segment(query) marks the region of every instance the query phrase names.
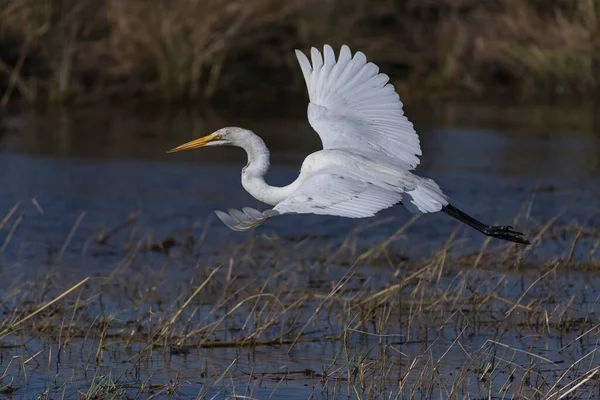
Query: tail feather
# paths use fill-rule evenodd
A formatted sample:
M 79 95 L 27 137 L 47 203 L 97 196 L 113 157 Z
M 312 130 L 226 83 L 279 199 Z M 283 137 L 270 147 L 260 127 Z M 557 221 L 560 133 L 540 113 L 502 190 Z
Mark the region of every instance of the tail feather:
M 428 213 L 437 212 L 443 209 L 443 207 L 449 204 L 447 199 L 438 185 L 433 180 L 424 178 L 419 178 L 416 189 L 404 193 L 405 200 L 403 203 L 407 209 L 413 213 Z

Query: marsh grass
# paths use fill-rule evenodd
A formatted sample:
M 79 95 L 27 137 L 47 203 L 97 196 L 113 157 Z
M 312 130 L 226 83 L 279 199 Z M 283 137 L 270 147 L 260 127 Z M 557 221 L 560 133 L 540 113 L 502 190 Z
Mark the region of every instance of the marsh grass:
M 495 30 L 502 31 L 503 35 L 495 38 L 489 37 L 480 42 L 482 58 L 493 61 L 507 71 L 512 71 L 523 76 L 521 90 L 530 95 L 537 91 L 552 94 L 567 92 L 585 93 L 586 88 L 597 89 L 598 79 L 596 72 L 599 63 L 598 46 L 600 3 L 595 0 L 573 2 L 569 7 L 559 8 L 553 13 L 541 14 L 521 4 L 506 9 L 506 14 L 496 22 Z
M 29 397 L 103 399 L 180 397 L 205 398 L 257 398 L 294 396 L 304 398 L 460 398 L 469 397 L 568 398 L 600 392 L 598 357 L 600 283 L 589 270 L 598 271 L 598 255 L 591 251 L 586 259 L 574 258 L 573 247 L 598 248 L 599 232 L 582 227 L 559 227 L 556 218 L 533 228 L 534 245 L 526 250 L 516 245 L 484 241 L 480 249 L 466 254 L 455 249 L 462 232 L 456 231 L 429 257 L 414 260 L 404 256 L 397 242 L 418 219 L 408 220 L 395 234 L 366 249 L 357 238 L 364 226 L 360 226 L 343 240 L 330 242 L 311 238 L 300 240 L 254 233 L 242 242 L 220 243 L 217 251 L 206 242 L 206 230 L 195 238 L 174 236 L 176 244 L 166 252 L 152 252 L 148 244 L 162 241 L 137 230 L 135 218 L 130 217 L 121 224 L 93 234 L 77 260 L 61 258 L 39 267 L 31 266 L 16 274 L 20 267 L 2 264 L 0 272 L 0 394 Z M 122 258 L 96 271 L 84 269 L 90 247 L 120 249 Z M 561 229 L 566 253 L 545 261 L 537 261 L 533 253 Z M 0 231 L 6 244 L 19 216 L 18 203 L 2 220 Z
M 446 0 L 423 2 L 315 0 L 281 1 L 270 0 L 220 1 L 215 0 L 149 1 L 86 0 L 78 1 L 23 0 L 0 2 L 0 84 L 3 108 L 14 98 L 34 102 L 96 101 L 117 98 L 154 98 L 172 102 L 208 99 L 255 99 L 258 92 L 266 102 L 291 89 L 302 91 L 302 80 L 291 71 L 297 70 L 292 49 L 328 43 L 337 46 L 346 43 L 365 52 L 391 76 L 404 95 L 455 96 L 461 94 L 480 96 L 503 92 L 528 97 L 577 96 L 597 94 L 600 46 L 599 31 L 600 4 L 597 0 L 549 1 L 542 4 L 534 0 L 504 0 L 497 2 L 458 2 Z

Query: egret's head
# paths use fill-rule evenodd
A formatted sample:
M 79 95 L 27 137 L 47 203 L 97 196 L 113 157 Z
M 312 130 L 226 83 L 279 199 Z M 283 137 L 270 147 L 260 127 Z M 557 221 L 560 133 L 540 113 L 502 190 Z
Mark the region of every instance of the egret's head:
M 234 127 L 226 127 L 220 129 L 209 135 L 193 140 L 168 151 L 170 153 L 194 149 L 209 146 L 218 146 L 223 145 L 238 146 L 242 147 L 245 141 L 249 140 L 252 136 L 256 136 L 250 131 L 242 128 Z

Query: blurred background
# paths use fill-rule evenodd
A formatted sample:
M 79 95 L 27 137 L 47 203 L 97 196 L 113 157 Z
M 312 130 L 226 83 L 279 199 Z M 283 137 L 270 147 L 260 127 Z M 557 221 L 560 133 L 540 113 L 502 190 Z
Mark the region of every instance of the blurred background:
M 130 1 L 106 0 L 3 0 L 0 4 L 0 84 L 3 108 L 17 98 L 29 103 L 85 103 L 119 99 L 128 103 L 135 99 L 180 102 L 208 100 L 249 105 L 259 92 L 263 102 L 278 104 L 292 92 L 304 92 L 292 49 L 303 49 L 328 43 L 335 47 L 346 44 L 365 53 L 391 76 L 404 98 L 424 97 L 428 99 L 454 97 L 474 98 L 508 96 L 512 99 L 534 99 L 546 102 L 563 98 L 580 99 L 597 93 L 600 58 L 600 3 L 596 0 L 360 0 L 349 2 L 342 0 L 183 0 L 174 2 L 163 0 Z

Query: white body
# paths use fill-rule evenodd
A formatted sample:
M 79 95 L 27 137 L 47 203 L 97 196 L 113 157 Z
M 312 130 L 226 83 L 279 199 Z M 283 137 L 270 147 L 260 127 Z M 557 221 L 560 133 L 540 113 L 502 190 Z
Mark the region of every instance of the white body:
M 523 244 L 530 244 L 521 232 L 514 231 L 511 226 L 502 225 L 498 226 L 486 225 L 451 205 L 437 184 L 430 179 L 422 178 L 410 172 L 418 165 L 421 152 L 419 139 L 412 125 L 404 115 L 401 102 L 387 75 L 380 73 L 376 65 L 367 61 L 363 53 L 357 51 L 353 57 L 348 46 L 342 46 L 337 61 L 330 45 L 324 45 L 323 53 L 311 48 L 311 62 L 300 50 L 296 52 L 309 94 L 308 120 L 321 139 L 324 149 L 308 156 L 303 163 L 299 176 L 293 183 L 283 187 L 272 187 L 263 180 L 269 168 L 269 152 L 262 139 L 249 130 L 236 127 L 223 128 L 210 135 L 192 141 L 175 148 L 171 152 L 187 150 L 205 146 L 230 145 L 242 147 L 248 154 L 248 163 L 242 171 L 242 186 L 255 198 L 274 207 L 263 212 L 247 207 L 241 210 L 229 209 L 227 213 L 215 211 L 219 218 L 233 230 L 245 231 L 261 224 L 274 215 L 289 213 L 311 213 L 356 218 L 371 217 L 381 210 L 400 203 L 414 213 L 426 213 L 442 211 L 488 236 Z
M 289 185 L 282 187 L 272 187 L 262 179 L 268 168 L 268 151 L 262 142 L 263 149 L 258 157 L 252 157 L 257 152 L 249 153 L 249 162 L 242 172 L 242 186 L 257 200 L 273 206 L 280 213 L 309 213 L 357 218 L 373 216 L 377 212 L 401 202 L 404 196 L 404 205 L 412 212 L 419 213 L 440 211 L 447 201 L 438 186 L 431 180 L 422 178 L 400 168 L 392 162 L 374 161 L 363 155 L 354 153 L 350 150 L 322 150 L 311 154 L 304 160 L 298 178 Z
M 348 47 L 343 46 L 336 61 L 332 48 L 326 45 L 323 54 L 312 48 L 312 64 L 302 52 L 296 52 L 307 85 L 309 97 L 308 114 L 309 122 L 321 138 L 324 150 L 309 155 L 304 162 L 297 180 L 284 188 L 274 188 L 264 182 L 263 177 L 268 168 L 268 151 L 262 140 L 257 137 L 240 144 L 248 151 L 249 163 L 242 173 L 242 184 L 249 193 L 259 200 L 273 206 L 280 213 L 310 213 L 335 215 L 347 217 L 370 217 L 380 210 L 401 202 L 412 212 L 437 212 L 448 203 L 440 188 L 432 180 L 421 178 L 409 172 L 419 163 L 420 143 L 412 124 L 403 114 L 402 104 L 387 75 L 380 73 L 376 64 L 368 63 L 361 51 L 352 56 Z
M 262 139 L 249 130 L 235 127 L 224 128 L 208 136 L 181 146 L 176 151 L 211 145 L 234 145 L 244 148 L 248 155 L 248 163 L 242 173 L 242 185 L 255 198 L 274 207 L 264 213 L 249 208 L 216 213 L 230 228 L 237 230 L 247 230 L 265 221 L 268 217 L 286 213 L 313 213 L 355 218 L 371 217 L 381 210 L 402 202 L 412 213 L 439 212 L 448 202 L 438 185 L 431 180 L 419 177 L 410 172 L 418 165 L 421 152 L 419 140 L 411 122 L 403 115 L 402 104 L 387 75 L 380 73 L 376 65 L 367 61 L 363 53 L 357 51 L 353 57 L 348 46 L 342 46 L 337 61 L 330 45 L 325 45 L 323 54 L 313 47 L 311 51 L 312 63 L 301 51 L 296 53 L 309 93 L 308 120 L 321 139 L 324 149 L 310 155 L 305 159 L 298 178 L 288 186 L 272 187 L 263 180 L 269 166 L 269 152 Z

